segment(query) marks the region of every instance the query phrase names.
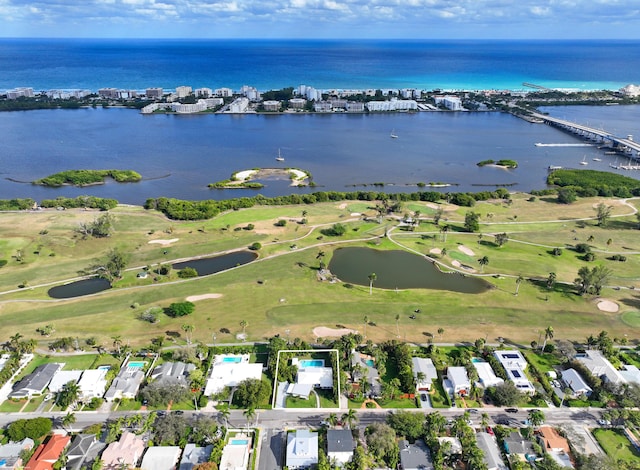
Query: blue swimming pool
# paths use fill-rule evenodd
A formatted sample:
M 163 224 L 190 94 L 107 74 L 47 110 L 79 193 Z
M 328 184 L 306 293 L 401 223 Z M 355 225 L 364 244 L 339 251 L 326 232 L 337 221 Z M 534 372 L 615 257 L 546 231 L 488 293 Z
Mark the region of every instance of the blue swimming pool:
M 300 360 L 298 365 L 302 368 L 317 367 L 324 367 L 324 360 Z
M 222 360 L 222 362 L 227 363 L 239 363 L 243 360 L 242 359 L 241 357 L 224 357 Z
M 367 359 L 365 362 L 366 365 L 370 367 L 374 367 L 375 365 L 375 363 L 373 359 Z
M 142 369 L 145 367 L 146 363 L 147 362 L 142 361 L 140 362 L 129 362 L 126 367 L 129 369 Z
M 231 445 L 247 445 L 249 442 L 249 440 L 247 439 L 234 439 L 230 440 L 230 442 Z

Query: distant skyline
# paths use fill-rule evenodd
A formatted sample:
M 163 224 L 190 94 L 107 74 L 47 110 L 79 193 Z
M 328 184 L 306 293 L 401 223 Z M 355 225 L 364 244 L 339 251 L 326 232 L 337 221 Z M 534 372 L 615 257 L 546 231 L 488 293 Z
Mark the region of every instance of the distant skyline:
M 423 39 L 640 39 L 640 0 L 335 0 L 0 0 L 0 37 L 157 38 L 250 38 Z

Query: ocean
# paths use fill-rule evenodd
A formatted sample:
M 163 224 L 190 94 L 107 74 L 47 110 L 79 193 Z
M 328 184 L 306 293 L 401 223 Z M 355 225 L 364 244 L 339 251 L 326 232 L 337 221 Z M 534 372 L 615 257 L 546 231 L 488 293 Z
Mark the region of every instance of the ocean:
M 640 83 L 640 41 L 602 40 L 582 41 L 503 41 L 331 40 L 250 40 L 13 39 L 0 39 L 0 91 L 25 86 L 38 90 L 59 89 L 96 89 L 110 87 L 141 90 L 151 86 L 172 89 L 179 86 L 239 89 L 243 85 L 253 86 L 262 91 L 306 84 L 319 89 L 396 89 L 400 88 L 437 89 L 522 89 L 525 82 L 551 88 L 578 89 L 618 89 L 630 83 Z
M 65 196 L 91 195 L 114 198 L 124 203 L 143 204 L 147 198 L 165 196 L 191 200 L 220 199 L 258 194 L 270 196 L 319 190 L 411 192 L 420 190 L 418 183 L 450 183 L 443 191 L 479 191 L 504 186 L 516 192 L 544 188 L 548 165 L 581 168 L 579 161 L 588 159 L 590 169 L 609 170 L 614 158 L 595 147 L 535 147 L 535 143 L 582 143 L 580 139 L 548 126 L 530 123 L 499 112 L 463 113 L 436 112 L 339 115 L 142 115 L 136 110 L 118 108 L 46 110 L 0 113 L 0 199 L 30 197 L 39 200 Z M 617 89 L 629 83 L 640 83 L 640 41 L 360 41 L 84 40 L 0 39 L 0 90 L 29 85 L 36 90 L 163 87 L 168 90 L 180 86 L 239 89 L 243 84 L 266 90 L 306 84 L 321 89 L 405 88 L 432 89 L 522 89 L 524 81 L 542 86 L 577 89 Z M 286 180 L 267 180 L 262 190 L 209 190 L 207 184 L 229 178 L 237 170 L 280 165 L 274 159 L 280 150 L 285 158 L 282 166 L 304 169 L 313 175 L 317 188 L 291 188 Z M 549 114 L 639 138 L 640 106 L 558 107 L 545 109 Z M 63 170 L 82 169 L 130 169 L 140 172 L 145 180 L 135 184 L 108 184 L 83 188 L 43 188 L 29 182 Z M 476 166 L 481 159 L 517 159 L 519 167 L 513 170 Z

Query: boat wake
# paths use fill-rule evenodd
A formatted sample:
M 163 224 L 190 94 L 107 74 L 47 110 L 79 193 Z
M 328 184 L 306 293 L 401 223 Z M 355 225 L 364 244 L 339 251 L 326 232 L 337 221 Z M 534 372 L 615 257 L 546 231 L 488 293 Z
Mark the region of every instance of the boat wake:
M 589 147 L 593 146 L 593 144 L 585 143 L 535 143 L 534 145 L 538 147 Z

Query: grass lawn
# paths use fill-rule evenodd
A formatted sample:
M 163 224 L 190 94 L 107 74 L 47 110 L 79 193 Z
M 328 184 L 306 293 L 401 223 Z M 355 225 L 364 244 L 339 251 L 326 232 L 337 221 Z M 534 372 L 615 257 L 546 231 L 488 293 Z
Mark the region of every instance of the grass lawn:
M 535 366 L 543 373 L 551 371 L 555 371 L 554 367 L 561 364 L 560 360 L 554 355 L 549 353 L 542 353 L 530 351 L 525 351 L 524 354 L 527 360 Z
M 10 399 L 6 399 L 0 406 L 0 412 L 5 412 L 10 413 L 15 412 L 19 412 L 22 408 L 27 402 L 27 400 L 23 400 L 15 401 Z
M 441 381 L 435 380 L 433 383 L 433 393 L 430 393 L 430 398 L 433 408 L 450 408 L 449 399 L 448 401 L 447 395 L 442 385 Z
M 593 430 L 593 434 L 596 439 L 607 455 L 617 461 L 622 460 L 628 462 L 637 462 L 640 457 L 640 453 L 636 450 L 621 430 L 617 429 L 607 429 L 599 428 Z
M 118 403 L 117 410 L 118 411 L 135 411 L 139 410 L 142 406 L 140 402 L 135 400 L 129 399 L 123 399 Z
M 309 395 L 308 399 L 299 398 L 299 397 L 288 396 L 286 399 L 286 403 L 285 408 L 317 408 L 317 402 L 316 397 L 313 393 Z
M 559 282 L 572 283 L 579 268 L 602 263 L 614 271 L 608 284 L 639 287 L 640 255 L 629 254 L 639 250 L 637 223 L 628 206 L 615 199 L 589 198 L 567 206 L 539 199 L 530 203 L 525 195 L 515 195 L 510 206 L 499 200 L 479 203 L 472 209 L 481 214 L 483 238 L 460 231 L 466 209 L 443 204 L 451 230 L 443 242 L 438 227 L 424 219 L 414 233 L 393 230 L 390 237 L 380 238 L 397 221 L 386 217 L 382 224 L 364 221 L 350 213 L 371 213 L 375 202 L 351 201 L 325 203 L 308 206 L 265 206 L 230 212 L 207 221 L 185 222 L 168 220 L 162 214 L 124 205 L 112 211 L 116 218 L 115 233 L 107 239 L 82 239 L 74 232 L 80 221 L 92 221 L 100 212 L 71 210 L 0 214 L 0 240 L 8 262 L 0 279 L 0 301 L 5 301 L 0 312 L 0 336 L 8 337 L 18 332 L 39 342 L 40 349 L 58 337 L 79 337 L 80 344 L 93 335 L 102 346 L 111 348 L 115 334 L 121 336 L 124 344 L 141 348 L 158 335 L 184 345 L 183 323 L 195 324 L 192 341 L 210 343 L 215 331 L 218 344 L 235 342 L 241 320 L 246 320 L 248 341 L 260 341 L 289 329 L 290 337 L 314 340 L 313 328 L 339 324 L 361 332 L 364 314 L 377 326 L 367 327 L 367 339 L 378 342 L 397 337 L 395 315 L 400 315 L 400 335 L 409 342 L 424 343 L 430 334 L 439 342 L 472 341 L 482 336 L 492 343 L 499 337 L 525 344 L 538 339 L 540 331 L 552 324 L 556 338 L 579 339 L 606 329 L 612 337 L 640 338 L 640 303 L 635 291 L 605 289 L 599 297 L 616 302 L 621 309 L 614 314 L 599 311 L 596 296 L 579 296 L 562 284 L 551 290 L 527 279 L 515 297 L 515 277 L 521 274 L 528 279 L 544 279 L 554 271 Z M 375 289 L 371 296 L 367 285 L 346 289 L 342 283 L 317 282 L 318 251 L 325 252 L 324 262 L 329 264 L 334 249 L 347 245 L 391 249 L 408 248 L 427 255 L 431 248 L 446 248 L 452 254 L 440 259 L 447 264 L 456 259 L 479 271 L 478 259 L 486 255 L 490 260 L 484 271 L 495 288 L 482 294 L 467 294 L 425 289 L 390 291 Z M 130 254 L 129 270 L 118 287 L 94 296 L 51 302 L 42 284 L 70 279 L 116 245 Z M 159 283 L 134 278 L 140 268 L 191 256 L 208 255 L 245 247 L 256 241 L 263 244 L 258 261 L 217 275 L 182 281 L 174 274 Z M 198 301 L 190 318 L 176 319 L 161 315 L 157 324 L 141 322 L 138 313 L 152 306 L 167 307 L 170 303 L 203 293 L 220 293 L 223 297 Z M 614 216 L 606 228 L 597 227 L 594 221 L 576 221 L 580 217 L 593 217 L 599 201 L 614 206 Z M 587 263 L 568 247 L 591 238 L 597 262 Z M 319 231 L 337 222 L 345 223 L 348 232 L 342 237 L 323 236 Z M 420 210 L 425 218 L 433 211 L 433 204 L 408 201 L 406 210 Z M 308 225 L 290 222 L 284 227 L 273 226 L 279 218 L 300 219 L 302 210 L 307 211 Z M 41 337 L 35 329 L 49 323 L 57 329 L 50 339 Z M 501 248 L 495 245 L 492 234 L 506 232 L 510 240 Z M 627 253 L 625 264 L 605 259 L 613 253 Z M 166 248 L 148 241 L 178 238 Z M 551 247 L 562 246 L 563 254 L 558 257 L 549 254 Z M 395 375 L 393 366 L 388 363 L 385 381 Z M 408 318 L 417 307 L 424 312 L 413 321 Z M 461 253 L 460 243 L 474 251 L 473 256 Z M 11 257 L 19 249 L 24 255 L 20 262 Z M 252 222 L 254 229 L 233 231 Z M 30 288 L 16 289 L 26 280 Z M 73 368 L 85 367 L 80 358 Z M 34 361 L 25 375 L 39 365 Z
M 37 410 L 37 409 L 44 401 L 46 394 L 45 394 L 38 396 L 34 397 L 30 400 L 28 404 L 22 411 L 25 412 L 32 412 Z
M 405 399 L 397 399 L 380 402 L 378 403 L 384 408 L 417 408 L 416 400 L 407 398 Z

